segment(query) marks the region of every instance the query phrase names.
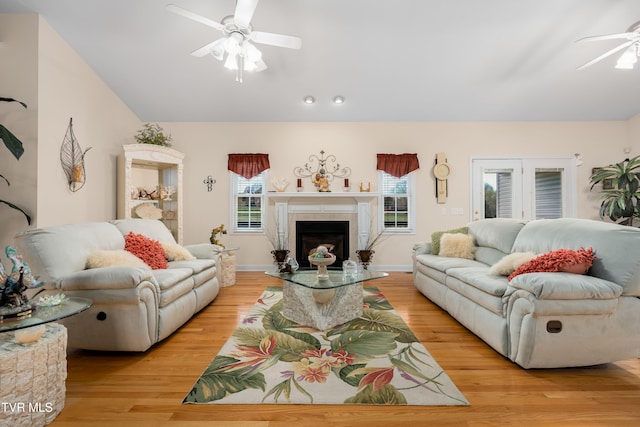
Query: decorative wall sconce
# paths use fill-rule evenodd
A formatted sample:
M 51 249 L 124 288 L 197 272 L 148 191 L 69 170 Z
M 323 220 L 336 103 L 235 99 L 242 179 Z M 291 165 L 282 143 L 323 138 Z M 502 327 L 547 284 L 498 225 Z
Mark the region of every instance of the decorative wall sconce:
M 207 185 L 207 191 L 210 192 L 213 190 L 213 186 L 216 182 L 215 178 L 214 180 L 210 175 L 208 176 L 203 181 L 203 183 Z
M 325 156 L 324 150 L 320 150 L 320 158 L 316 155 L 309 155 L 309 163 L 305 163 L 304 167 L 294 167 L 294 175 L 299 178 L 306 178 L 310 177 L 312 182 L 320 192 L 330 192 L 329 186 L 329 182 L 333 181 L 334 177 L 343 178 L 349 177 L 352 170 L 348 167 L 342 167 L 337 163 L 335 155 L 331 155 Z M 300 184 L 297 188 L 301 188 Z
M 73 192 L 77 191 L 85 185 L 86 177 L 84 159 L 86 153 L 91 147 L 83 151 L 78 142 L 73 131 L 72 122 L 71 117 L 69 123 L 60 151 L 60 156 L 62 167 L 67 177 L 69 189 Z

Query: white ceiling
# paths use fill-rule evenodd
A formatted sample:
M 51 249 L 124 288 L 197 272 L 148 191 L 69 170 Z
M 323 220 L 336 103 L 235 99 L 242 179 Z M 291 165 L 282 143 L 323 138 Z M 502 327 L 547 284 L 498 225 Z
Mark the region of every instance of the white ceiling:
M 165 6 L 168 2 L 218 21 L 234 12 L 235 0 L 1 0 L 0 13 L 40 13 L 143 121 L 563 121 L 626 120 L 640 112 L 640 66 L 633 70 L 614 70 L 617 54 L 583 71 L 575 68 L 621 43 L 616 40 L 577 44 L 573 41 L 586 36 L 623 32 L 640 18 L 640 0 L 261 0 L 251 23 L 255 30 L 299 36 L 302 40 L 301 51 L 258 45 L 269 68 L 261 73 L 247 74 L 243 84 L 235 83 L 235 75 L 212 57 L 195 58 L 188 53 L 220 37 L 220 32 L 167 11 Z M 339 93 L 347 99 L 342 106 L 333 105 L 330 100 Z M 305 105 L 301 98 L 312 94 L 318 101 L 313 105 Z

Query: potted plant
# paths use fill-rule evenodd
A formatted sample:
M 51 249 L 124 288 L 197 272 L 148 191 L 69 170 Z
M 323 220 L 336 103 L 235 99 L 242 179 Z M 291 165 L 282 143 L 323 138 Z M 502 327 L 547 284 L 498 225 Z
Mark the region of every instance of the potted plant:
M 626 159 L 621 162 L 609 165 L 605 167 L 595 169 L 590 178 L 591 186 L 591 190 L 599 183 L 603 183 L 603 188 L 601 196 L 602 201 L 599 212 L 601 218 L 607 217 L 618 224 L 632 226 L 634 218 L 640 216 L 640 155 L 630 159 Z M 605 183 L 610 184 L 605 187 Z
M 368 239 L 364 248 L 356 250 L 356 253 L 364 269 L 368 269 L 368 265 L 369 265 L 375 252 L 372 248 L 385 239 L 382 237 L 387 237 L 389 236 L 384 234 L 385 230 L 384 228 L 377 233 L 373 233 L 371 229 Z
M 147 144 L 158 145 L 167 147 L 171 147 L 171 143 L 172 139 L 171 135 L 165 135 L 163 129 L 157 124 L 145 123 L 142 129 L 137 132 L 135 136 L 136 141 L 140 144 Z
M 9 151 L 10 151 L 18 161 L 24 152 L 24 150 L 22 142 L 4 126 L 0 123 L 0 137 Z M 29 225 L 31 224 L 31 217 L 21 208 L 10 202 L 0 199 L 0 203 L 4 204 L 13 209 L 20 211 L 25 217 Z M 8 98 L 0 97 L 0 102 L 16 102 L 20 104 L 25 108 L 27 108 L 26 104 L 20 101 L 18 101 L 12 98 Z M 0 177 L 5 181 L 8 186 L 11 183 L 1 174 Z
M 271 252 L 273 256 L 276 263 L 281 266 L 286 262 L 287 257 L 290 252 L 287 248 L 288 244 L 288 235 L 280 233 L 279 220 L 276 215 L 273 231 L 265 228 L 265 235 L 268 240 L 273 248 Z

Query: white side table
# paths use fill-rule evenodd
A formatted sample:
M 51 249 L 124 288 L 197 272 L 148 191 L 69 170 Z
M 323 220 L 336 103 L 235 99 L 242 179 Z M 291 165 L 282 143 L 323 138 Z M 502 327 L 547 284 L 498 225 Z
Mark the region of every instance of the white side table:
M 226 248 L 222 250 L 221 259 L 221 286 L 225 287 L 234 286 L 236 279 L 236 259 L 235 252 L 241 248 L 236 247 L 234 248 Z
M 0 333 L 0 426 L 43 426 L 52 422 L 64 407 L 65 400 L 67 369 L 66 351 L 67 345 L 67 331 L 64 326 L 56 323 L 46 324 L 46 330 L 39 340 L 29 344 L 20 344 L 14 338 L 12 332 Z

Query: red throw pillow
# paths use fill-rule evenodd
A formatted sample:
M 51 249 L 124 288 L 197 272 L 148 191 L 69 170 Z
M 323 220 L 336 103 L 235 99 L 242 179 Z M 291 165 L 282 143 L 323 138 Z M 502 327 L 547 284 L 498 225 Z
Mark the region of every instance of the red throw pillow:
M 144 261 L 147 265 L 153 269 L 166 269 L 168 265 L 162 245 L 157 241 L 150 239 L 145 236 L 131 232 L 129 232 L 125 237 L 125 249 Z
M 517 268 L 507 279 L 511 280 L 518 275 L 526 273 L 539 272 L 567 272 L 577 274 L 585 274 L 591 266 L 592 262 L 595 257 L 592 248 L 587 249 L 581 248 L 579 250 L 563 249 L 554 250 L 538 256 Z

